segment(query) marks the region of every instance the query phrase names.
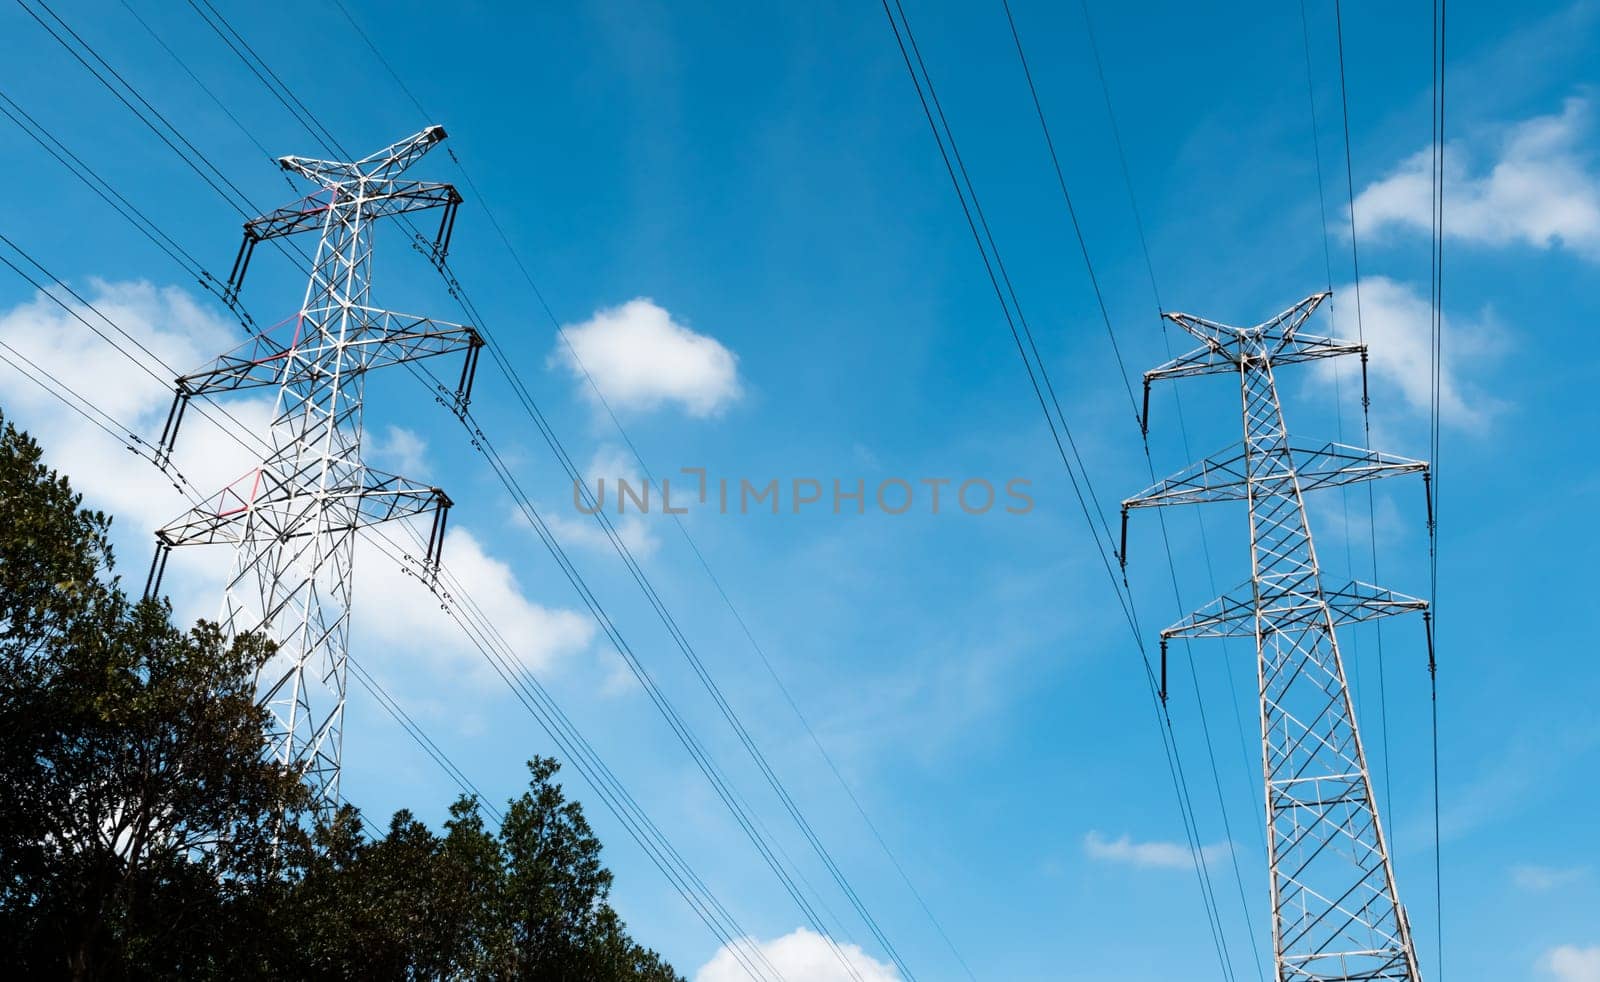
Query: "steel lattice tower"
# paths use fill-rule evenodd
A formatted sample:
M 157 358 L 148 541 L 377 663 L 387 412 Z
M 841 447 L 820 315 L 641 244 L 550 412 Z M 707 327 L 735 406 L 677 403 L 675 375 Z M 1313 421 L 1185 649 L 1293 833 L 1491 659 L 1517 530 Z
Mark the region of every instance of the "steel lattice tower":
M 271 450 L 259 466 L 157 532 L 158 546 L 147 590 L 155 590 L 172 546 L 224 542 L 235 546 L 222 612 L 223 627 L 230 635 L 262 631 L 278 646 L 258 678 L 259 696 L 271 712 L 269 752 L 274 759 L 300 766 L 321 807 L 338 803 L 355 538 L 361 526 L 433 512 L 426 564 L 436 564 L 450 501 L 442 490 L 368 468 L 361 459 L 363 397 L 366 374 L 373 369 L 459 351 L 467 355 L 453 401 L 456 412 L 464 410 L 481 341 L 474 328 L 376 309 L 368 304 L 375 221 L 425 209 L 444 209 L 437 239 L 425 248 L 436 262 L 442 259 L 461 197 L 451 185 L 399 179 L 401 174 L 446 136 L 437 125 L 353 163 L 286 157 L 279 164 L 320 187 L 305 198 L 244 224 L 245 236 L 226 293 L 233 300 L 258 242 L 305 233 L 319 235 L 301 310 L 195 373 L 181 377 L 161 445 L 168 455 L 189 399 L 251 388 L 276 387 L 274 415 L 266 441 Z
M 1409 611 L 1426 611 L 1427 602 L 1357 581 L 1332 591 L 1323 582 L 1305 511 L 1304 492 L 1406 473 L 1427 473 L 1426 463 L 1334 443 L 1306 446 L 1290 440 L 1274 376 L 1276 367 L 1344 355 L 1366 356 L 1365 345 L 1301 333 L 1300 329 L 1328 294 L 1321 292 L 1253 328 L 1236 328 L 1178 312 L 1164 315 L 1203 345 L 1145 374 L 1145 415 L 1152 381 L 1215 374 L 1236 374 L 1240 384 L 1244 441 L 1130 497 L 1123 505 L 1124 556 L 1128 509 L 1189 503 L 1244 500 L 1248 507 L 1252 572 L 1251 580 L 1162 632 L 1162 697 L 1165 693 L 1167 643 L 1171 638 L 1252 637 L 1256 644 L 1276 976 L 1279 982 L 1310 980 L 1421 980 L 1407 916 L 1400 902 L 1335 630 L 1342 625 Z

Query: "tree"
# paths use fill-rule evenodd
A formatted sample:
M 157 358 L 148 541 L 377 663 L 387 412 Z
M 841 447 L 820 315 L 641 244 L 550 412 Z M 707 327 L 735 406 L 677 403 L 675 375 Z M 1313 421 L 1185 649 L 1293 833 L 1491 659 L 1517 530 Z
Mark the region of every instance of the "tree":
M 203 622 L 187 633 L 172 626 L 166 603 L 129 601 L 116 581 L 105 515 L 84 509 L 66 480 L 43 466 L 38 445 L 8 424 L 0 428 L 0 733 L 5 735 L 0 771 L 0 928 L 10 948 L 10 963 L 43 974 L 91 978 L 185 969 L 197 955 L 193 939 L 172 943 L 186 932 L 209 935 L 236 895 L 273 874 L 275 830 L 305 807 L 305 792 L 295 773 L 262 758 L 265 715 L 255 698 L 254 675 L 272 651 L 260 637 L 225 639 L 217 625 Z
M 404 811 L 395 814 L 384 837 L 366 842 L 357 810 L 346 807 L 300 842 L 297 874 L 277 918 L 285 951 L 303 958 L 285 973 L 313 977 L 525 979 L 549 982 L 681 982 L 681 977 L 656 954 L 635 944 L 607 900 L 613 876 L 600 864 L 600 846 L 576 802 L 567 800 L 554 778 L 560 765 L 548 758 L 532 759 L 529 790 L 511 802 L 498 835 L 487 830 L 475 800 L 464 796 L 453 805 L 441 837 Z
M 30 657 L 46 641 L 107 593 L 98 577 L 112 567 L 108 516 L 81 507 L 81 496 L 74 493 L 67 479 L 54 473 L 42 463 L 42 451 L 33 440 L 10 424 L 0 411 L 0 561 L 0 670 L 8 692 L 16 691 L 24 680 L 18 673 L 26 669 L 39 670 L 41 662 Z
M 505 858 L 503 901 L 508 910 L 512 975 L 527 980 L 629 980 L 633 982 L 680 982 L 681 977 L 654 952 L 639 946 L 626 934 L 624 923 L 608 902 L 613 876 L 600 862 L 601 845 L 585 818 L 579 802 L 567 800 L 555 777 L 561 765 L 553 758 L 535 757 L 527 763 L 531 777 L 528 791 L 510 803 L 498 839 Z M 470 799 L 462 799 L 457 808 L 470 807 Z
M 109 543 L 110 518 L 84 507 L 67 480 L 45 467 L 37 444 L 0 418 L 0 962 L 12 977 L 133 978 L 484 978 L 595 982 L 682 982 L 668 964 L 632 941 L 608 900 L 612 879 L 580 806 L 563 796 L 554 759 L 533 758 L 528 791 L 510 803 L 503 826 L 492 833 L 471 798 L 456 802 L 440 836 L 402 809 L 382 837 L 368 842 L 359 811 L 349 806 L 316 817 L 298 772 L 265 757 L 268 712 L 257 703 L 256 675 L 274 651 L 260 636 L 227 637 L 209 621 L 179 630 L 166 602 L 130 600 L 120 588 Z

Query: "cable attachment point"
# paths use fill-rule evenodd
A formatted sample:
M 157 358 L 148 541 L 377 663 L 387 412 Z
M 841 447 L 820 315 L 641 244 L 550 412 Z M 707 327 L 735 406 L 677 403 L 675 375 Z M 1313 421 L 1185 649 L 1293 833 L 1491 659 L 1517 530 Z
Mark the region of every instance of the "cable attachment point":
M 142 597 L 146 600 L 154 599 L 159 592 L 161 583 L 171 550 L 171 546 L 163 539 L 158 536 L 156 547 Z
M 246 225 L 244 237 L 227 281 L 221 294 L 221 300 L 238 314 L 237 301 L 255 247 L 260 239 L 253 229 Z
M 1122 570 L 1126 572 L 1127 562 L 1127 543 L 1129 519 L 1129 508 L 1125 505 L 1121 510 L 1121 536 L 1120 545 L 1117 551 L 1117 557 Z
M 476 371 L 480 355 L 485 342 L 480 334 L 474 329 L 469 328 L 470 334 L 468 345 L 457 387 L 450 405 L 451 412 L 464 423 L 466 423 Z
M 1370 403 L 1368 380 L 1368 369 L 1369 353 L 1367 347 L 1363 345 L 1360 351 L 1360 359 L 1362 379 L 1362 406 L 1364 415 L 1369 409 Z
M 436 585 L 442 557 L 442 553 L 449 510 L 454 503 L 442 489 L 436 487 L 431 489 L 435 498 L 436 504 L 424 558 L 424 564 L 430 584 Z
M 1431 610 L 1423 612 L 1428 659 L 1428 670 L 1431 678 L 1436 680 L 1437 669 L 1432 621 L 1432 612 Z
M 175 396 L 157 446 L 154 462 L 165 473 L 171 462 L 179 427 L 192 394 L 188 389 L 186 379 L 180 378 L 175 381 Z
M 444 206 L 440 224 L 434 240 L 429 249 L 430 257 L 436 266 L 444 262 L 448 252 L 459 207 L 463 199 L 452 188 Z
M 1169 640 L 1167 636 L 1163 635 L 1160 641 L 1160 682 L 1159 695 L 1162 705 L 1166 706 L 1168 699 L 1168 646 Z
M 1436 530 L 1436 524 L 1434 514 L 1434 498 L 1432 488 L 1431 468 L 1423 471 L 1423 478 L 1426 506 L 1426 527 L 1430 542 L 1430 552 L 1434 549 L 1432 545 Z

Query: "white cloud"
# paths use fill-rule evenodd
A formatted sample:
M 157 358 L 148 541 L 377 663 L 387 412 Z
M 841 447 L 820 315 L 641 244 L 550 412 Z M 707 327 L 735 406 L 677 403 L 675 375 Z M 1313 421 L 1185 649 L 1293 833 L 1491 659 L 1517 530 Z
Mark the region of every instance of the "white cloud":
M 498 678 L 425 585 L 372 545 L 362 542 L 354 606 L 355 632 L 362 649 L 388 657 L 394 650 L 421 655 L 425 660 L 461 669 L 477 683 L 489 685 Z M 588 647 L 595 631 L 593 620 L 573 610 L 544 607 L 527 599 L 509 565 L 487 553 L 479 539 L 458 525 L 447 532 L 442 563 L 460 584 L 451 590 L 453 603 L 464 603 L 468 596 L 501 631 L 522 664 L 537 674 Z
M 1369 373 L 1374 390 L 1374 406 L 1383 406 L 1381 385 L 1391 383 L 1411 410 L 1426 417 L 1431 410 L 1431 302 L 1410 286 L 1382 276 L 1364 277 L 1360 285 L 1360 331 L 1370 347 Z M 1472 322 L 1444 316 L 1442 327 L 1443 370 L 1440 382 L 1440 412 L 1444 422 L 1469 428 L 1483 425 L 1500 407 L 1495 401 L 1474 390 L 1464 376 L 1466 371 L 1501 347 L 1505 333 L 1487 313 Z M 1341 301 L 1333 309 L 1333 330 L 1338 337 L 1353 339 L 1358 336 L 1355 286 L 1346 285 L 1335 291 Z M 1341 367 L 1334 358 L 1314 363 L 1315 376 L 1331 385 Z
M 1136 842 L 1127 833 L 1115 839 L 1108 839 L 1100 832 L 1091 830 L 1084 838 L 1085 853 L 1091 858 L 1099 861 L 1129 865 L 1140 868 L 1159 869 L 1191 868 L 1194 861 L 1189 845 L 1164 841 Z M 1208 864 L 1229 854 L 1232 848 L 1224 842 L 1201 847 L 1201 857 Z
M 73 310 L 151 368 L 150 374 L 140 369 L 48 297 L 41 295 L 0 314 L 0 339 L 147 441 L 158 437 L 173 399 L 170 374 L 193 371 L 240 340 L 237 325 L 199 306 L 190 295 L 175 287 L 159 288 L 147 282 L 108 282 L 94 279 L 83 292 L 90 303 L 172 369 L 142 353 L 91 310 L 59 293 Z M 189 507 L 172 480 L 10 368 L 0 369 L 0 402 L 13 422 L 30 431 L 45 449 L 48 463 L 67 474 L 93 504 L 116 515 L 119 529 L 144 535 Z M 250 450 L 208 421 L 197 404 L 186 414 L 172 464 L 202 495 L 229 484 L 255 463 Z M 228 400 L 226 410 L 252 428 L 264 428 L 271 411 L 270 401 L 257 396 Z M 211 410 L 216 419 L 228 423 L 218 410 Z
M 837 954 L 825 936 L 801 927 L 789 934 L 767 942 L 744 941 L 755 945 L 781 977 L 809 982 L 900 982 L 901 977 L 894 966 L 875 960 L 853 944 L 839 943 Z M 750 977 L 730 948 L 725 945 L 694 975 L 694 982 L 744 982 Z M 853 975 L 840 960 L 841 955 L 854 971 Z
M 1553 890 L 1579 882 L 1587 878 L 1589 871 L 1583 867 L 1549 867 L 1533 865 L 1518 865 L 1511 868 L 1511 876 L 1515 885 L 1521 889 L 1533 892 L 1543 892 Z
M 1600 262 L 1600 172 L 1580 145 L 1591 127 L 1591 108 L 1587 98 L 1573 97 L 1566 101 L 1561 113 L 1527 119 L 1504 130 L 1490 150 L 1493 159 L 1486 170 L 1473 171 L 1478 148 L 1461 141 L 1447 143 L 1444 195 L 1445 233 L 1452 238 L 1488 245 L 1528 244 L 1538 248 L 1563 247 Z M 1432 146 L 1407 158 L 1392 174 L 1366 187 L 1355 201 L 1358 234 L 1368 237 L 1390 227 L 1428 232 L 1432 227 Z
M 585 368 L 612 407 L 619 410 L 652 410 L 670 402 L 694 417 L 717 415 L 741 395 L 736 356 L 718 341 L 674 321 L 670 313 L 647 298 L 637 298 L 618 307 L 602 309 L 586 322 L 564 328 L 566 343 L 559 340 L 547 361 L 568 370 L 586 399 L 595 398 L 584 373 Z
M 1541 961 L 1542 966 L 1549 975 L 1561 982 L 1600 982 L 1600 946 L 1582 948 L 1571 945 L 1562 945 L 1548 951 Z

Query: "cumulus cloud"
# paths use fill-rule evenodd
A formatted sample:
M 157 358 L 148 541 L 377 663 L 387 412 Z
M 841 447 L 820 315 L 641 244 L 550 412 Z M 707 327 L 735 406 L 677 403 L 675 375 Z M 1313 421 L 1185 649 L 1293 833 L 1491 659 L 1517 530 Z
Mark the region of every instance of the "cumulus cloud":
M 1519 243 L 1541 248 L 1565 247 L 1592 260 L 1600 261 L 1600 171 L 1582 145 L 1591 128 L 1591 106 L 1587 98 L 1571 97 L 1560 113 L 1530 118 L 1507 128 L 1487 147 L 1457 140 L 1446 145 L 1444 194 L 1446 235 L 1457 240 L 1498 246 Z M 1358 234 L 1368 236 L 1391 228 L 1427 232 L 1432 228 L 1431 145 L 1404 160 L 1394 172 L 1364 189 L 1354 202 Z
M 565 327 L 566 343 L 558 339 L 548 364 L 566 368 L 586 400 L 595 396 L 584 374 L 585 368 L 611 406 L 619 410 L 649 411 L 671 403 L 695 418 L 719 414 L 740 396 L 742 389 L 737 370 L 737 357 L 717 340 L 676 322 L 666 309 L 643 297 L 616 307 L 603 309 L 581 324 Z
M 1092 830 L 1084 837 L 1085 854 L 1098 861 L 1121 864 L 1150 869 L 1176 869 L 1193 867 L 1193 856 L 1187 844 L 1160 841 L 1136 842 L 1127 833 L 1115 839 L 1109 839 L 1100 832 Z M 1229 854 L 1232 849 L 1227 842 L 1204 846 L 1201 850 L 1202 859 L 1208 864 Z
M 147 283 L 93 280 L 82 292 L 94 310 L 58 293 L 72 311 L 110 337 L 151 370 L 143 371 L 43 293 L 0 314 L 0 341 L 115 418 L 118 425 L 147 440 L 159 434 L 173 399 L 171 375 L 192 370 L 239 342 L 238 326 L 198 305 L 184 290 Z M 116 514 L 120 527 L 148 533 L 189 506 L 170 478 L 127 450 L 128 436 L 114 438 L 65 408 L 56 399 L 13 370 L 0 370 L 0 400 L 11 419 L 31 432 L 45 448 L 49 463 L 67 474 L 95 505 Z M 198 489 L 221 488 L 254 464 L 252 453 L 198 411 L 188 413 L 173 458 L 175 470 Z M 250 426 L 264 427 L 272 406 L 263 398 L 230 399 L 226 410 Z
M 1426 417 L 1431 410 L 1431 302 L 1412 286 L 1381 276 L 1364 277 L 1360 283 L 1361 327 L 1371 352 L 1368 371 L 1375 390 L 1387 383 L 1395 388 L 1410 410 Z M 1440 412 L 1444 422 L 1468 428 L 1481 426 L 1501 407 L 1490 398 L 1475 390 L 1467 378 L 1474 366 L 1503 345 L 1504 331 L 1486 314 L 1474 320 L 1443 317 L 1443 367 L 1440 384 Z M 1358 334 L 1355 286 L 1347 285 L 1335 290 L 1341 301 L 1333 310 L 1333 330 L 1338 337 L 1354 339 Z M 1334 358 L 1314 363 L 1314 376 L 1332 385 L 1336 372 L 1347 369 Z
M 1600 982 L 1600 946 L 1584 947 L 1565 945 L 1550 949 L 1540 962 L 1548 975 L 1561 982 Z
M 874 960 L 854 944 L 839 943 L 837 953 L 824 936 L 802 927 L 787 935 L 765 942 L 744 939 L 745 943 L 754 944 L 781 977 L 809 982 L 900 982 L 901 977 L 893 965 Z M 694 975 L 694 982 L 743 982 L 750 977 L 730 947 L 725 945 Z M 841 957 L 854 971 L 853 975 L 841 962 Z
M 449 664 L 476 684 L 495 685 L 498 678 L 476 649 L 470 646 L 441 604 L 415 576 L 409 574 L 394 560 L 366 542 L 362 543 L 353 613 L 355 633 L 364 649 L 406 659 L 406 652 L 420 653 L 428 662 Z M 457 525 L 448 532 L 443 551 L 443 564 L 459 583 L 459 589 L 452 589 L 452 602 L 463 603 L 467 595 L 499 629 L 523 665 L 535 672 L 547 671 L 561 661 L 588 648 L 595 630 L 593 620 L 573 610 L 545 607 L 527 599 L 509 565 L 489 554 L 477 537 Z

